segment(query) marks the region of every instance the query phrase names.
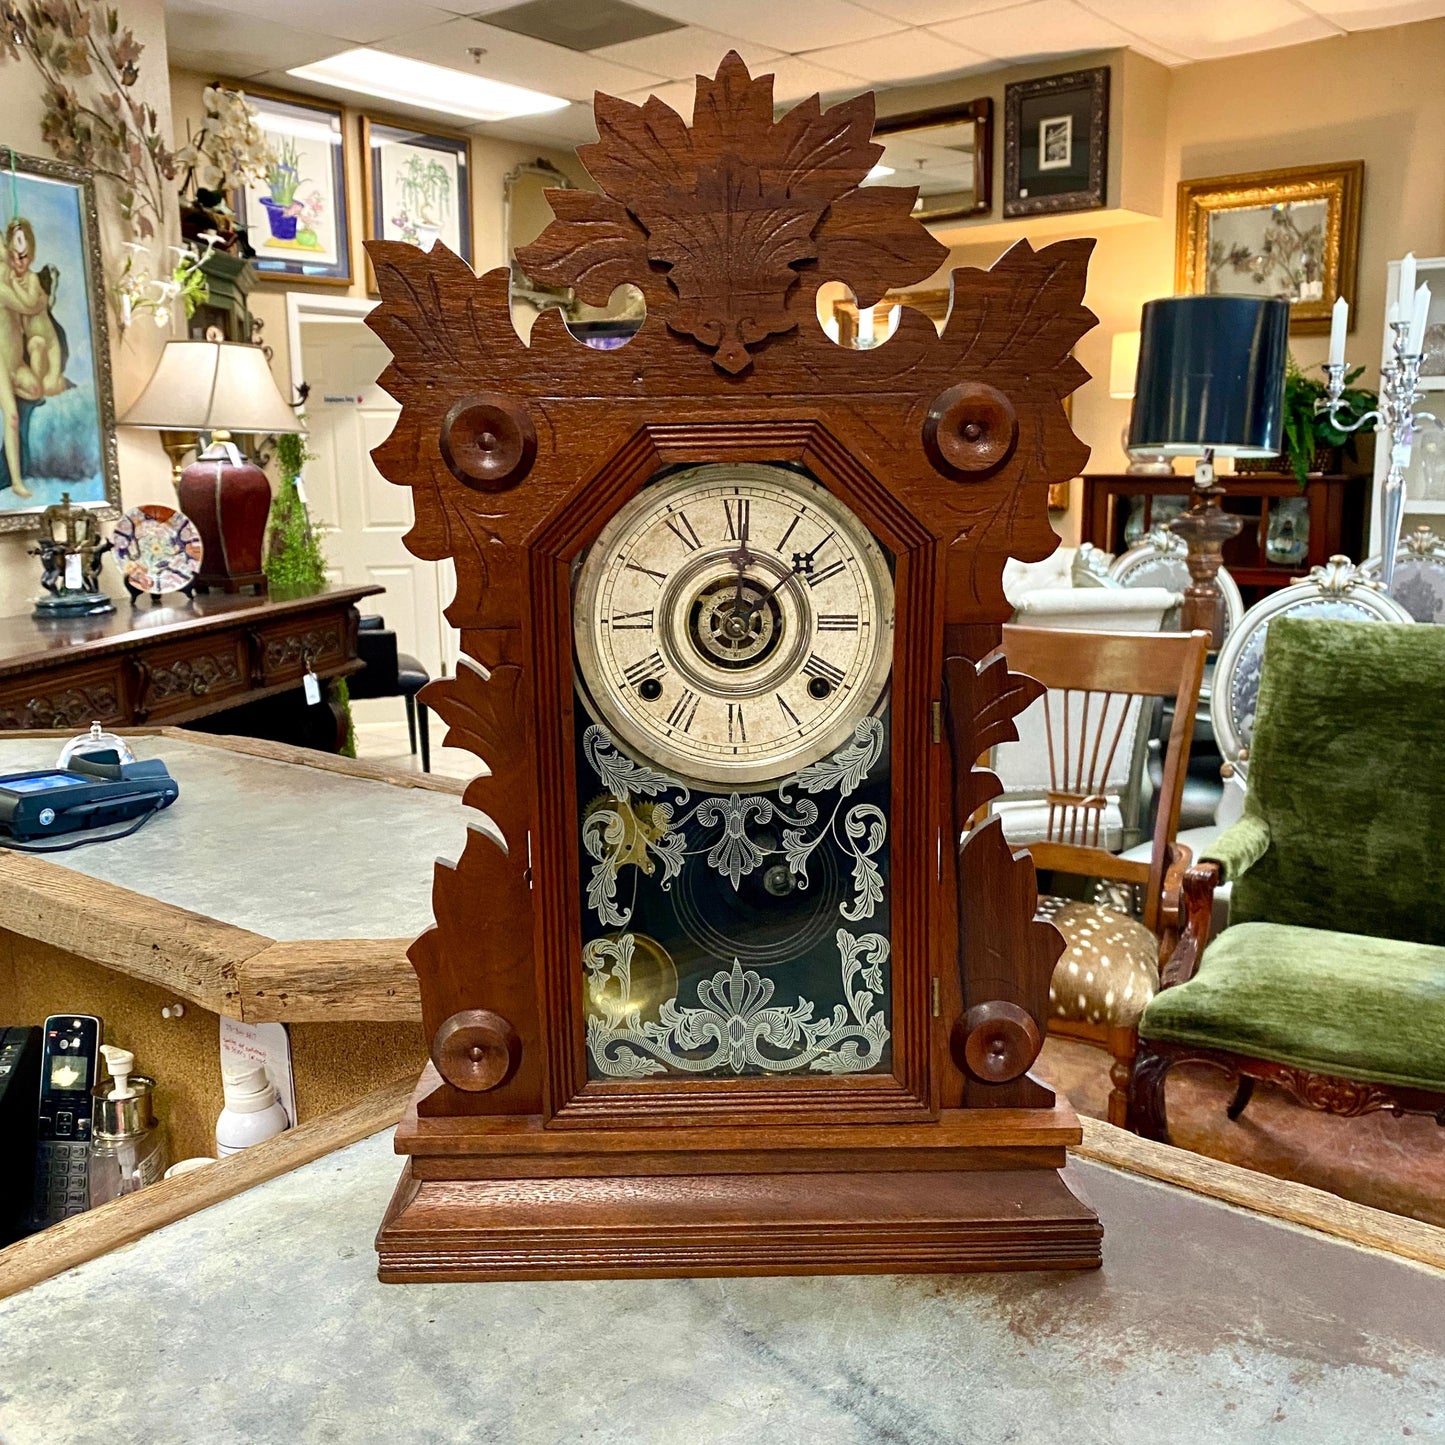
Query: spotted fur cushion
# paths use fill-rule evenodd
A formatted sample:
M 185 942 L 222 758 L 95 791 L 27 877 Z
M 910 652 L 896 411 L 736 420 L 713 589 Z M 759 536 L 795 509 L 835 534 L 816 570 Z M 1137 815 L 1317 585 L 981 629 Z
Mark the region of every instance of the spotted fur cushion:
M 1055 924 L 1067 942 L 1050 984 L 1050 1016 L 1062 1020 L 1104 1025 L 1132 1025 L 1158 990 L 1158 940 L 1141 922 L 1101 904 L 1045 895 L 1039 899 L 1038 916 Z

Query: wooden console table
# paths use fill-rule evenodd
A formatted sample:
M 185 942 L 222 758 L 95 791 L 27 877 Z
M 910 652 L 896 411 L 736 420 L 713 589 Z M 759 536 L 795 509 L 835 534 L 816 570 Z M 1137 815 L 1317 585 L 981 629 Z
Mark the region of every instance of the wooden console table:
M 1223 546 L 1224 563 L 1249 604 L 1325 563 L 1331 555 L 1343 554 L 1358 562 L 1364 558 L 1369 479 L 1363 476 L 1326 475 L 1310 477 L 1302 492 L 1292 474 L 1231 475 L 1220 479 L 1225 491 L 1223 509 L 1244 519 L 1243 531 Z M 1150 529 L 1154 502 L 1165 495 L 1187 501 L 1193 481 L 1190 476 L 1161 477 L 1125 474 L 1084 475 L 1081 539 L 1115 556 L 1127 549 L 1124 533 L 1136 497 L 1144 499 L 1144 529 Z M 1265 552 L 1271 509 L 1282 501 L 1303 496 L 1308 506 L 1310 529 L 1307 555 L 1297 567 L 1270 563 Z
M 115 613 L 103 617 L 42 621 L 28 615 L 0 619 L 0 731 L 45 728 L 82 730 L 93 721 L 114 725 L 202 723 L 205 728 L 260 735 L 336 749 L 335 727 L 306 720 L 300 688 L 309 665 L 323 681 L 346 677 L 364 665 L 357 659 L 358 600 L 384 589 L 362 586 L 329 588 L 312 596 L 281 602 L 259 597 L 208 595 L 166 606 L 120 604 Z

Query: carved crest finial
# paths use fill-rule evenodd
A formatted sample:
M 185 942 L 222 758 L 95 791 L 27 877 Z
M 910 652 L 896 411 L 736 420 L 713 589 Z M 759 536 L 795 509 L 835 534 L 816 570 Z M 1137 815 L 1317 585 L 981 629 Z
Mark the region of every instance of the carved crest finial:
M 871 92 L 823 110 L 816 94 L 774 121 L 771 76 L 752 78 L 737 53 L 727 54 L 713 79 L 698 76 L 692 126 L 654 96 L 640 106 L 598 92 L 594 109 L 600 140 L 577 151 L 601 191 L 548 190 L 557 220 L 517 257 L 526 274 L 542 284 L 573 287 L 587 304 L 605 305 L 618 284 L 631 283 L 642 289 L 650 312 L 713 351 L 716 366 L 734 375 L 752 364 L 751 350 L 772 335 L 790 331 L 811 308 L 817 284 L 830 278 L 848 283 L 861 306 L 873 305 L 888 289 L 921 281 L 940 265 L 948 252 L 911 214 L 917 188 L 862 185 L 883 150 L 871 140 L 875 106 Z

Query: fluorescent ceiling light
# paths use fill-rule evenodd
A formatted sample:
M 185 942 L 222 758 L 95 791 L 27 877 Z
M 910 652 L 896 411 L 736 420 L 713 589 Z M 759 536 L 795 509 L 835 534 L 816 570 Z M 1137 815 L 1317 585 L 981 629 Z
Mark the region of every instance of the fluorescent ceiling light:
M 865 183 L 879 180 L 885 177 L 895 174 L 895 168 L 880 163 L 872 167 L 864 179 Z
M 339 145 L 341 141 L 340 126 L 334 122 L 315 122 L 287 116 L 269 110 L 263 100 L 255 103 L 263 126 L 268 133 L 289 135 L 296 138 L 318 141 L 325 144 Z
M 571 103 L 567 100 L 485 78 L 485 77 L 361 46 L 286 72 L 291 76 L 390 101 L 477 121 L 494 121 L 561 110 Z

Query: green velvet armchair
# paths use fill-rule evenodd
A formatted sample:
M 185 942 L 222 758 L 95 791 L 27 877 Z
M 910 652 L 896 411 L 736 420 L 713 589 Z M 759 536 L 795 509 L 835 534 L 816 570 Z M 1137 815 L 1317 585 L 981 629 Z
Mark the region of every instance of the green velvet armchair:
M 1445 1126 L 1445 628 L 1282 617 L 1267 632 L 1244 813 L 1184 876 L 1185 929 L 1142 1018 L 1131 1098 L 1131 1123 L 1147 1137 L 1166 1140 L 1165 1078 L 1181 1062 L 1209 1063 L 1240 1081 L 1228 1117 L 1239 1118 L 1257 1079 L 1271 1081 L 1314 1109 L 1350 1116 L 1381 1110 L 1432 1115 Z M 1213 892 L 1225 878 L 1233 883 L 1230 926 L 1209 941 Z

